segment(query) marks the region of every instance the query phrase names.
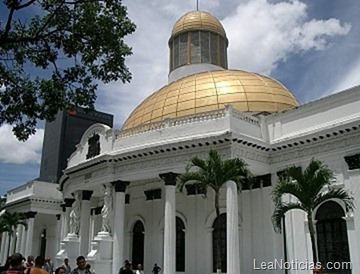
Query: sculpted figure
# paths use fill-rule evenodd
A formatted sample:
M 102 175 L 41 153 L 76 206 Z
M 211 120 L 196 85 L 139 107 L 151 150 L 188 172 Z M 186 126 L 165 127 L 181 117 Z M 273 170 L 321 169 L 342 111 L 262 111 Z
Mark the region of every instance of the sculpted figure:
M 111 232 L 111 218 L 112 206 L 112 202 L 111 187 L 107 187 L 104 185 L 103 185 L 101 190 L 104 195 L 103 198 L 104 203 L 102 209 L 101 214 L 102 212 L 102 229 L 100 229 L 104 232 Z
M 72 205 L 72 209 L 70 213 L 70 229 L 69 233 L 72 234 L 78 235 L 80 227 L 80 220 L 81 208 L 80 193 L 76 192 L 74 196 L 75 200 L 73 204 Z

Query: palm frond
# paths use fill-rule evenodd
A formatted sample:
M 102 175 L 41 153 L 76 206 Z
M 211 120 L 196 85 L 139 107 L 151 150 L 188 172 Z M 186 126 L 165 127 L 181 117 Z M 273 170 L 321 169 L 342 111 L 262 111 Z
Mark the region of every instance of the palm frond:
M 295 183 L 285 180 L 286 181 L 281 181 L 276 185 L 272 191 L 272 198 L 275 204 L 275 205 L 279 205 L 282 203 L 282 199 L 283 195 L 289 194 L 295 197 L 300 201 L 302 202 L 303 194 L 300 189 L 298 184 L 295 181 Z
M 272 221 L 274 229 L 277 232 L 281 232 L 281 222 L 282 218 L 284 218 L 286 212 L 291 211 L 289 210 L 297 209 L 304 210 L 301 204 L 299 203 L 284 203 L 276 207 L 272 216 Z
M 347 191 L 341 188 L 329 187 L 328 191 L 324 193 L 320 193 L 317 197 L 314 202 L 314 208 L 318 207 L 318 206 L 324 202 L 332 199 L 336 199 L 341 200 L 344 204 L 347 212 L 350 212 L 354 210 L 354 199 L 352 195 Z
M 204 179 L 200 172 L 187 172 L 182 174 L 177 178 L 177 186 L 180 191 L 183 191 L 183 189 L 186 183 L 191 182 L 189 181 L 200 182 Z

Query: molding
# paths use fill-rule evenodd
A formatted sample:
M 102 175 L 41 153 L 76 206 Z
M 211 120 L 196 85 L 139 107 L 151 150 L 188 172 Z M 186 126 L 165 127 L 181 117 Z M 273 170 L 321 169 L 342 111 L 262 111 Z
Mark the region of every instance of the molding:
M 270 163 L 273 164 L 285 162 L 288 162 L 292 160 L 308 157 L 311 158 L 315 156 L 318 158 L 319 154 L 330 152 L 334 152 L 337 150 L 341 150 L 341 154 L 345 150 L 343 149 L 358 145 L 360 136 L 359 132 L 346 136 L 342 135 L 341 137 L 331 140 L 319 142 L 315 142 L 308 145 L 294 148 L 279 152 L 280 151 L 272 152 L 270 155 Z

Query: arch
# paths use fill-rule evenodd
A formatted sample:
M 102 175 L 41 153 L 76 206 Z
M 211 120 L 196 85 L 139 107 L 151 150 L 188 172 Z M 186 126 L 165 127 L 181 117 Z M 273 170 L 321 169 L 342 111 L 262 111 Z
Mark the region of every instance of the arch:
M 141 220 L 137 220 L 134 225 L 132 230 L 133 234 L 132 241 L 132 257 L 133 269 L 136 269 L 137 265 L 140 264 L 144 265 L 144 257 L 145 237 L 145 228 L 143 223 Z
M 187 220 L 185 216 L 181 213 L 177 211 L 176 213 L 176 217 L 179 217 L 183 222 L 185 227 L 184 229 L 186 232 L 187 228 Z M 162 232 L 164 229 L 164 217 L 162 217 L 160 222 L 159 223 L 159 228 Z
M 216 215 L 216 211 L 214 211 L 210 213 L 206 220 L 205 226 L 206 228 L 206 230 L 208 230 L 212 229 L 213 225 L 214 222 L 217 216 Z M 220 214 L 226 213 L 226 208 L 220 208 Z
M 126 230 L 126 232 L 131 233 L 133 232 L 133 228 L 134 226 L 137 221 L 141 221 L 143 223 L 145 231 L 147 230 L 146 227 L 146 223 L 143 217 L 139 215 L 134 215 L 136 216 L 131 217 L 128 222 Z
M 213 230 L 212 237 L 212 244 L 213 272 L 216 272 L 218 259 L 221 259 L 221 271 L 224 273 L 228 272 L 227 271 L 227 256 L 226 252 L 227 244 L 226 236 L 227 238 L 226 231 L 226 213 L 221 213 L 220 216 L 215 219 L 212 226 Z M 218 245 L 220 245 L 220 255 L 218 252 Z
M 338 202 L 331 200 L 320 205 L 315 214 L 317 237 L 317 241 L 319 261 L 326 265 L 327 262 L 350 262 L 350 258 L 348 242 L 346 221 L 342 218 L 345 217 L 345 212 L 341 205 Z M 339 273 L 343 274 L 347 273 L 351 273 L 350 270 L 343 270 L 339 272 L 329 269 L 327 273 Z

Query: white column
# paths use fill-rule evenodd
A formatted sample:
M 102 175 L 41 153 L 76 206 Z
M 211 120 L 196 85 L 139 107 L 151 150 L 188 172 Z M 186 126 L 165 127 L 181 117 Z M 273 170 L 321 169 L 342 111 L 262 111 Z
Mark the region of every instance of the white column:
M 22 225 L 21 228 L 21 233 L 22 231 L 20 241 L 21 242 L 20 245 L 20 253 L 24 255 L 26 246 L 26 235 L 27 231 L 25 230 L 25 226 Z
M 61 235 L 61 218 L 62 214 L 57 214 L 56 217 L 57 221 L 56 222 L 56 234 L 55 239 L 56 243 L 55 248 L 55 253 L 53 254 L 56 254 L 60 247 L 60 241 L 62 240 Z
M 27 215 L 29 219 L 28 220 L 28 225 L 26 241 L 25 254 L 21 254 L 26 257 L 30 255 L 35 255 L 33 254 L 32 253 L 33 238 L 34 228 L 34 223 L 35 215 L 38 213 L 36 212 L 28 212 Z
M 176 182 L 176 178 L 177 174 L 169 172 L 171 173 L 160 174 L 160 178 L 162 178 L 165 182 L 165 207 L 164 230 L 164 274 L 175 274 L 176 270 L 176 208 L 176 201 L 175 196 Z
M 7 233 L 5 233 L 5 241 L 4 256 L 4 262 L 6 262 L 7 258 L 9 255 L 9 234 Z
M 0 262 L 3 266 L 5 264 L 6 260 L 6 234 L 8 233 L 4 232 L 2 233 L 1 248 L 0 253 L 1 251 L 0 260 L 1 260 Z
M 15 247 L 16 231 L 16 229 L 12 235 L 11 234 L 10 243 L 10 251 L 9 253 L 10 255 L 14 253 Z
M 227 181 L 226 184 L 226 210 L 227 214 L 226 218 L 227 222 L 227 274 L 240 274 L 240 255 L 239 248 L 238 213 L 238 196 L 236 183 L 232 181 Z
M 112 273 L 117 273 L 122 265 L 124 260 L 124 229 L 125 207 L 125 192 L 128 182 L 120 181 L 113 182 L 115 190 L 114 220 L 113 229 L 113 262 Z
M 17 236 L 16 241 L 15 252 L 20 252 L 21 238 L 22 228 L 21 230 L 22 225 L 18 225 L 16 230 L 16 234 Z
M 79 239 L 80 237 L 80 255 L 86 256 L 88 254 L 89 250 L 89 236 L 90 216 L 90 199 L 93 192 L 91 191 L 82 191 L 81 213 L 80 224 Z

